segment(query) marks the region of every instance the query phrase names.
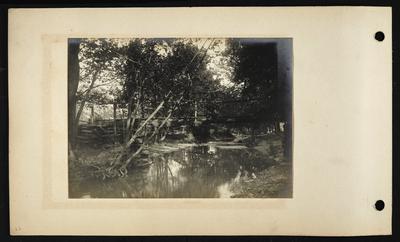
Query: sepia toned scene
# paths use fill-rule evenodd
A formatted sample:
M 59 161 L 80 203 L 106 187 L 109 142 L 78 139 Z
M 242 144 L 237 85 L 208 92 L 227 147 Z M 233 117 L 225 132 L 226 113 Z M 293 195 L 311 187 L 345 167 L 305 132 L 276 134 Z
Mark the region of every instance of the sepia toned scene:
M 68 183 L 69 198 L 281 198 L 291 198 L 293 185 L 292 174 L 292 75 L 293 69 L 292 38 L 145 38 L 103 39 L 73 38 L 68 40 Z

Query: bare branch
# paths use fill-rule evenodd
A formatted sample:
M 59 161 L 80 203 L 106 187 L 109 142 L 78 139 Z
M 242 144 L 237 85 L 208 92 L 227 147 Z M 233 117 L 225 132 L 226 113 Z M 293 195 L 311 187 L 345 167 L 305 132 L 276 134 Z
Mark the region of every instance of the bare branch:
M 117 81 L 115 78 L 114 80 L 104 83 L 100 84 L 90 87 L 85 90 L 81 92 L 79 92 L 79 95 L 83 95 L 87 92 L 92 90 L 98 87 L 105 86 L 112 83 Z

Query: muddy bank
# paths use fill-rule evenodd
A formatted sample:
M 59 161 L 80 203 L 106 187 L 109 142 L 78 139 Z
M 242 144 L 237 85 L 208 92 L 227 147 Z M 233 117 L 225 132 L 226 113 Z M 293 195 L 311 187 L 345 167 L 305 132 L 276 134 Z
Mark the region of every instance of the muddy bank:
M 292 197 L 292 163 L 290 159 L 284 155 L 283 137 L 279 135 L 274 134 L 270 135 L 244 136 L 236 138 L 235 142 L 242 144 L 246 144 L 246 146 L 258 151 L 268 160 L 272 161 L 273 165 L 263 170 L 254 172 L 240 171 L 239 172 L 229 189 L 232 194 L 231 198 L 264 198 L 268 197 L 273 198 L 285 198 Z
M 232 195 L 231 198 L 267 198 L 265 197 L 274 198 L 288 198 L 292 197 L 291 164 L 287 163 L 278 164 L 260 172 L 256 172 L 253 176 L 245 176 L 240 178 L 237 182 L 232 185 L 231 190 L 235 195 Z

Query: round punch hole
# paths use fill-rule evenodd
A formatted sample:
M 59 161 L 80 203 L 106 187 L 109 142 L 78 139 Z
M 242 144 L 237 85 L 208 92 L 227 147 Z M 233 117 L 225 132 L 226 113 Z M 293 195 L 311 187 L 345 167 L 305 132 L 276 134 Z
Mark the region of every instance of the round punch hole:
M 378 200 L 377 202 L 376 200 L 375 207 L 378 211 L 382 211 L 384 209 L 385 205 L 384 201 L 380 200 Z
M 385 37 L 384 33 L 380 31 L 379 31 L 375 33 L 375 39 L 378 41 L 383 41 Z

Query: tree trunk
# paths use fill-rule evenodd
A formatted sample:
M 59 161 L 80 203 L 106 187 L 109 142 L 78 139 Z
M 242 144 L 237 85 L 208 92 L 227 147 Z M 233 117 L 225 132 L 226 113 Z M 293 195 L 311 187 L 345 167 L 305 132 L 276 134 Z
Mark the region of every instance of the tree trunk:
M 139 155 L 144 148 L 147 143 L 158 134 L 159 130 L 165 125 L 171 116 L 172 115 L 172 111 L 170 111 L 170 112 L 168 115 L 159 126 L 155 129 L 154 130 L 150 136 L 150 137 L 146 139 L 146 140 L 141 146 L 138 150 L 137 149 L 133 155 L 132 155 L 124 162 L 123 163 L 121 167 L 125 168 L 131 163 L 133 159 Z
M 197 106 L 197 102 L 195 99 L 194 104 L 194 119 L 195 125 L 197 122 L 198 113 Z
M 159 132 L 167 123 L 170 118 L 171 118 L 172 114 L 175 109 L 179 104 L 183 98 L 182 96 L 177 102 L 173 108 L 172 108 L 159 126 L 153 130 L 152 134 L 147 138 L 144 141 L 140 147 L 131 155 L 127 159 L 123 160 L 122 159 L 127 152 L 130 146 L 134 141 L 140 132 L 146 125 L 159 111 L 163 106 L 165 101 L 162 101 L 159 105 L 140 127 L 126 144 L 124 149 L 121 153 L 117 158 L 116 162 L 112 164 L 112 167 L 108 171 L 112 172 L 116 170 L 124 177 L 127 173 L 127 167 L 142 151 L 146 146 Z
M 76 146 L 76 139 L 78 131 L 78 127 L 75 121 L 76 113 L 76 94 L 78 87 L 80 74 L 79 76 L 80 69 L 79 71 L 79 60 L 78 56 L 80 48 L 80 44 L 81 40 L 79 39 L 70 39 L 68 45 L 68 139 L 72 149 Z
M 84 96 L 81 101 L 78 111 L 75 118 L 75 126 L 78 127 L 81 114 L 82 114 L 84 107 L 86 103 L 86 101 L 89 97 L 90 93 L 93 88 L 99 72 L 99 70 L 98 70 L 94 72 L 92 76 L 92 80 L 90 85 Z
M 133 98 L 130 98 L 130 99 L 128 103 L 128 107 L 127 105 L 128 110 L 126 124 L 126 129 L 124 131 L 124 142 L 127 142 L 128 138 L 129 138 L 131 122 L 132 118 L 132 108 L 133 108 L 132 106 Z
M 69 161 L 74 163 L 78 162 L 78 159 L 73 150 L 71 146 L 71 144 L 72 143 L 68 142 L 68 152 L 69 154 L 68 158 L 69 156 Z
M 135 140 L 139 134 L 147 124 L 159 111 L 163 106 L 165 102 L 166 101 L 162 101 L 156 109 L 145 121 L 136 131 L 135 133 L 126 144 L 125 146 L 126 148 L 130 146 Z

